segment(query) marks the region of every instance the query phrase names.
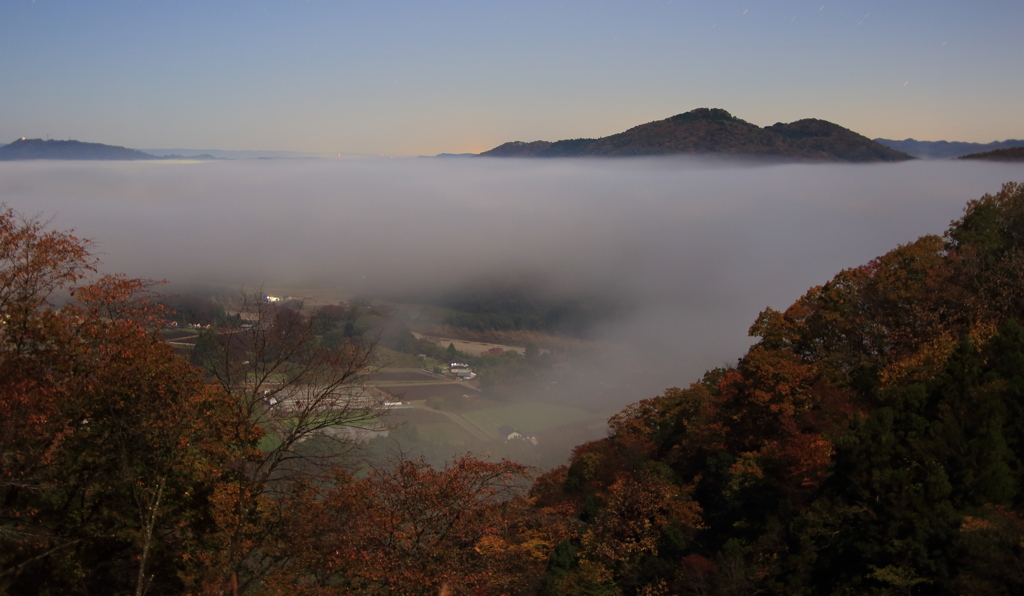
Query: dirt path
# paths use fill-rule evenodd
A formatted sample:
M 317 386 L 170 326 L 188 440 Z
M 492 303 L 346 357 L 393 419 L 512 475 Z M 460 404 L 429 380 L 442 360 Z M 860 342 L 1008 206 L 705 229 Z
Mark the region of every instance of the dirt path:
M 411 402 L 414 407 L 420 409 L 444 415 L 476 438 L 483 441 L 492 441 L 493 439 L 484 433 L 477 427 L 456 414 L 449 412 L 428 407 L 425 402 L 418 401 L 416 402 Z

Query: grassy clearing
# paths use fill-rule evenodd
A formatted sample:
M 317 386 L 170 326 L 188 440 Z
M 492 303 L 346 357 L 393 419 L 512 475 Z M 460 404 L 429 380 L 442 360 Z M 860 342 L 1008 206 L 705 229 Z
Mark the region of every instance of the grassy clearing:
M 428 424 L 422 424 L 417 426 L 419 440 L 426 443 L 449 445 L 464 445 L 475 440 L 467 431 L 453 422 L 445 420 L 441 422 Z
M 447 445 L 467 445 L 477 440 L 472 435 L 460 426 L 443 415 L 435 412 L 416 409 L 394 411 L 387 419 L 387 423 L 399 426 L 410 426 L 416 429 L 418 444 Z
M 487 434 L 497 439 L 499 427 L 505 425 L 514 427 L 521 431 L 532 434 L 556 427 L 588 421 L 597 419 L 594 414 L 574 408 L 536 402 L 525 402 L 506 406 L 460 413 L 462 417 L 476 425 Z
M 375 356 L 380 363 L 384 364 L 386 368 L 421 368 L 424 362 L 416 356 L 395 351 L 382 346 L 375 347 Z
M 377 417 L 366 414 L 362 411 L 353 411 L 350 417 L 344 420 L 332 420 L 337 414 L 329 412 L 313 413 L 307 422 L 310 426 L 326 425 L 329 421 L 338 423 L 322 427 L 326 429 L 343 426 L 356 426 L 360 428 L 370 428 L 383 427 L 382 421 Z M 260 450 L 269 451 L 278 448 L 282 443 L 282 439 L 277 429 L 286 432 L 296 428 L 299 422 L 299 416 L 292 414 L 275 421 L 269 418 L 261 422 L 257 420 L 266 433 L 260 440 L 257 446 Z M 346 420 L 351 424 L 345 424 Z
M 266 432 L 259 442 L 257 448 L 265 452 L 271 451 L 277 448 L 283 443 L 276 433 L 271 430 L 264 429 Z

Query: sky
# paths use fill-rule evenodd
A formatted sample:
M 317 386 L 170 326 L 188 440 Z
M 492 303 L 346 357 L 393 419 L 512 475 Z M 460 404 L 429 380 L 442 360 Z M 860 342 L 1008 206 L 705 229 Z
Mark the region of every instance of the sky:
M 0 144 L 20 137 L 73 139 L 132 147 L 298 151 L 399 156 L 484 151 L 507 141 L 603 136 L 699 107 L 718 107 L 759 126 L 811 117 L 829 120 L 872 138 L 985 142 L 1024 137 L 1020 106 L 1024 92 L 1024 47 L 1018 35 L 1024 23 L 1024 3 L 1019 0 L 887 0 L 857 1 L 752 0 L 516 1 L 349 2 L 297 1 L 107 1 L 3 0 L 0 4 Z

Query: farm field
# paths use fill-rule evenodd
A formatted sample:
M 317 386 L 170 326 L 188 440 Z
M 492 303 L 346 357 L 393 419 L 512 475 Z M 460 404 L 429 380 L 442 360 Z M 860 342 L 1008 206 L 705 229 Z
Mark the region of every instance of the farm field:
M 461 416 L 474 424 L 486 433 L 496 439 L 499 439 L 498 428 L 504 425 L 508 425 L 526 433 L 535 434 L 552 428 L 600 419 L 593 414 L 580 409 L 537 402 L 523 402 L 501 407 L 462 412 Z
M 403 425 L 415 426 L 419 442 L 446 445 L 469 445 L 477 440 L 460 426 L 442 414 L 421 409 L 398 410 L 389 415 L 387 423 L 398 426 Z
M 376 388 L 387 392 L 402 401 L 410 401 L 427 400 L 435 398 L 461 398 L 464 394 L 474 398 L 479 396 L 479 392 L 474 388 L 458 383 L 440 383 L 436 384 L 412 385 L 377 385 Z

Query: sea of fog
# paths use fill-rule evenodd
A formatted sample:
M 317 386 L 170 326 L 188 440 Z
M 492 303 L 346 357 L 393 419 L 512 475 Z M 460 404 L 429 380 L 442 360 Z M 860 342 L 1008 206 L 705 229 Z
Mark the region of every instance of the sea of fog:
M 0 201 L 24 214 L 50 219 L 50 225 L 94 240 L 105 271 L 183 283 L 335 289 L 349 294 L 441 289 L 482 277 L 527 276 L 543 280 L 552 294 L 599 297 L 626 303 L 622 317 L 603 326 L 597 333 L 621 350 L 601 374 L 626 377 L 636 396 L 653 396 L 668 386 L 685 386 L 709 368 L 735 362 L 751 342 L 746 330 L 764 307 L 785 308 L 809 288 L 921 235 L 943 232 L 970 199 L 998 191 L 1003 182 L 1024 180 L 1024 165 L 924 160 L 898 164 L 749 164 L 695 158 L 548 160 L 406 158 L 402 159 L 247 160 L 206 162 L 0 162 Z

